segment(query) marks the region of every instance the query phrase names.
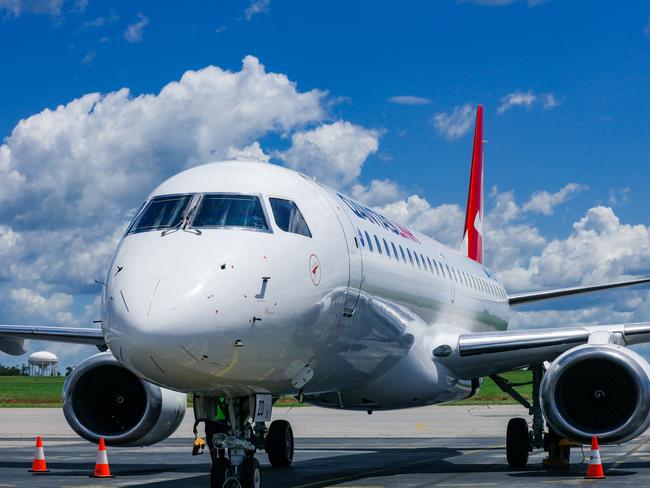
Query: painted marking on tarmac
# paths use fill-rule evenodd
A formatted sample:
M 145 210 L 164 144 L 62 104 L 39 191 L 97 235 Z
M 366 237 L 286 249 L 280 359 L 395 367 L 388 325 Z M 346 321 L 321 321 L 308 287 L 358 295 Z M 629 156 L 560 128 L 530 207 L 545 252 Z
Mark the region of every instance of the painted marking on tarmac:
M 444 484 L 436 484 L 436 486 L 443 487 L 468 488 L 472 487 L 491 486 L 495 486 L 498 484 L 496 483 L 446 483 Z
M 568 484 L 573 485 L 577 484 L 590 483 L 598 480 L 594 479 L 591 479 L 577 478 L 575 479 L 570 479 L 560 480 L 554 479 L 542 480 L 543 483 L 562 484 Z
M 625 461 L 628 456 L 633 456 L 637 452 L 644 448 L 649 440 L 645 440 L 635 447 L 629 451 L 620 456 L 620 459 L 616 461 L 608 471 L 613 471 L 620 467 Z
M 382 473 L 386 473 L 400 470 L 404 468 L 441 460 L 428 458 L 401 464 L 386 468 L 382 468 L 354 474 L 355 475 L 347 475 L 325 480 L 316 481 L 305 484 L 293 486 L 292 488 L 306 488 L 318 486 L 324 483 L 337 483 L 356 480 L 360 478 L 363 478 Z M 484 451 L 484 450 L 498 448 L 498 446 L 491 446 L 493 447 L 482 448 L 463 452 L 461 456 L 465 456 Z

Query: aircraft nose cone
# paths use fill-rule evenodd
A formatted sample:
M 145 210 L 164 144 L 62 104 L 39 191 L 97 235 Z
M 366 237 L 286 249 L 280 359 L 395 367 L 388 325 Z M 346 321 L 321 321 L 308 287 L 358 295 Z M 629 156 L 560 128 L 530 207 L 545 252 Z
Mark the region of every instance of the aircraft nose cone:
M 156 324 L 167 326 L 167 322 L 174 318 L 174 313 L 187 307 L 202 290 L 202 286 L 181 281 L 160 280 L 146 280 L 129 284 L 120 288 L 119 293 L 119 298 L 121 302 L 116 304 L 117 309 L 123 308 L 121 315 L 124 315 L 127 322 L 133 322 L 133 326 L 156 329 Z
M 126 284 L 112 290 L 106 300 L 106 314 L 105 333 L 110 348 L 121 359 L 127 358 L 120 352 L 128 350 L 129 355 L 139 355 L 164 354 L 177 347 L 183 335 L 187 335 L 188 330 L 200 330 L 205 323 L 209 301 L 204 298 L 203 285 L 171 280 L 158 279 L 156 280 L 144 280 Z

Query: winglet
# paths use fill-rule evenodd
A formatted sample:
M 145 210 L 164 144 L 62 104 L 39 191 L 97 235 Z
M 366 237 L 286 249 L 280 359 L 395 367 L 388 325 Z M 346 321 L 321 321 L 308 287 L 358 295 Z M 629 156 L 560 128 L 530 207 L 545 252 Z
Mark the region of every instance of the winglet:
M 476 120 L 470 176 L 463 241 L 461 245 L 461 250 L 467 257 L 483 264 L 483 237 L 482 232 L 483 210 L 483 106 L 477 105 Z

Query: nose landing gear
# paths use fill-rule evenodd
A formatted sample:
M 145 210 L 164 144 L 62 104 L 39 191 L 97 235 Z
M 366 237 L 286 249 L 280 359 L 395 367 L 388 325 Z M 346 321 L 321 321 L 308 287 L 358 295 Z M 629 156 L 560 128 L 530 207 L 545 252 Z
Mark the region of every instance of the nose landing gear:
M 215 434 L 207 440 L 211 448 L 212 462 L 210 481 L 210 488 L 260 488 L 262 484 L 262 472 L 255 454 L 258 449 L 264 449 L 268 454 L 270 463 L 275 467 L 288 467 L 293 460 L 294 448 L 293 433 L 289 422 L 282 420 L 273 421 L 268 430 L 265 423 L 271 418 L 272 399 L 270 395 L 258 395 L 246 397 L 225 399 L 195 395 L 194 400 L 195 415 L 197 419 L 210 419 L 215 405 L 225 405 L 226 428 L 224 432 Z

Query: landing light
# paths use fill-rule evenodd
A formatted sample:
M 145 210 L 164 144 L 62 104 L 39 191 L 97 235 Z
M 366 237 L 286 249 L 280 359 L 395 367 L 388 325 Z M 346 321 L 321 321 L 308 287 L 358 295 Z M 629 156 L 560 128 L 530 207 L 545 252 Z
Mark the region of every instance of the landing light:
M 433 356 L 436 357 L 445 357 L 449 356 L 452 352 L 452 350 L 451 346 L 447 345 L 443 345 L 436 347 L 433 351 Z

